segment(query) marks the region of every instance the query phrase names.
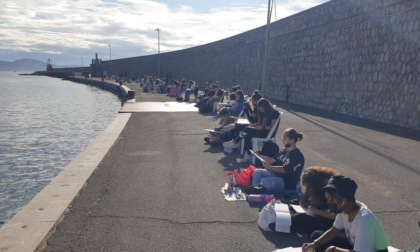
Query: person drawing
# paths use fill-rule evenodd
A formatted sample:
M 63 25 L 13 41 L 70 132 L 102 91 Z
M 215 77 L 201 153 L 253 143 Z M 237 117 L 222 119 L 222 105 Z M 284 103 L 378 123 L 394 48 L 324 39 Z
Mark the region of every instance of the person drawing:
M 327 199 L 325 197 L 323 189 L 327 184 L 331 176 L 339 175 L 339 172 L 332 168 L 319 166 L 309 166 L 302 171 L 301 183 L 303 191 L 302 196 L 299 202 L 302 208 L 306 209 L 306 213 L 300 213 L 292 214 L 292 230 L 298 233 L 310 236 L 316 230 L 326 231 L 332 226 L 336 215 L 328 211 Z
M 302 140 L 303 135 L 294 128 L 289 128 L 284 131 L 282 135 L 282 142 L 286 149 L 281 150 L 278 154 L 273 157 L 262 156 L 262 165 L 264 169 L 256 169 L 252 178 L 252 188 L 244 188 L 245 192 L 249 192 L 254 189 L 253 193 L 277 193 L 300 192 L 300 178 L 305 162 L 303 154 L 297 147 L 297 142 Z M 251 155 L 256 155 L 253 151 Z M 261 192 L 254 192 L 258 190 Z
M 320 251 L 335 252 L 357 251 L 362 252 L 381 252 L 388 251 L 389 242 L 388 238 L 376 216 L 362 202 L 356 201 L 355 196 L 357 185 L 355 181 L 350 178 L 343 176 L 332 176 L 329 180 L 328 184 L 323 188 L 330 212 L 335 213 L 336 217 L 333 226 L 325 232 L 319 231 L 314 231 L 311 236 L 312 242 L 302 245 L 302 252 Z M 345 237 L 338 235 L 345 229 Z

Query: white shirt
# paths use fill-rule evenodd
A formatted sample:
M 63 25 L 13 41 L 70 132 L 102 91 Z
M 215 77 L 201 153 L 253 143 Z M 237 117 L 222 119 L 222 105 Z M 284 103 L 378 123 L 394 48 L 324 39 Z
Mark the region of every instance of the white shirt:
M 340 230 L 345 229 L 346 235 L 349 242 L 354 246 L 353 250 L 360 252 L 372 252 L 380 250 L 385 249 L 389 246 L 389 242 L 388 238 L 383 229 L 379 221 L 373 213 L 361 202 L 357 202 L 360 206 L 359 212 L 357 214 L 354 219 L 350 222 L 347 214 L 343 213 L 337 214 L 335 221 L 333 225 L 336 228 Z

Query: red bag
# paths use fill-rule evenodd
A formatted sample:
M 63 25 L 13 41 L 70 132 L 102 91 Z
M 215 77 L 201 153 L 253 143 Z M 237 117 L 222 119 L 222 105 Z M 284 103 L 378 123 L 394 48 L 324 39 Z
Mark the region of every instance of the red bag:
M 250 166 L 239 174 L 236 176 L 237 185 L 243 187 L 248 187 L 252 185 L 252 177 L 256 168 L 252 165 L 250 165 Z

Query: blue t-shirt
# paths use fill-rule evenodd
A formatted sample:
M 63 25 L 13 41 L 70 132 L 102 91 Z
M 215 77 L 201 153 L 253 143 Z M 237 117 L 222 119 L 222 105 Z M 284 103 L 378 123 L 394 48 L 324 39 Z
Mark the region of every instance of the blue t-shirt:
M 274 158 L 276 160 L 273 164 L 273 166 L 284 166 L 285 173 L 281 174 L 277 173 L 282 177 L 285 184 L 286 190 L 297 190 L 300 186 L 299 184 L 302 171 L 304 166 L 305 160 L 303 155 L 300 150 L 297 148 L 291 151 L 288 151 L 285 149 L 279 152 Z
M 234 107 L 233 107 L 228 110 L 230 115 L 236 117 L 238 117 L 241 112 L 243 109 L 244 104 L 246 101 L 244 98 L 241 102 L 240 100 L 239 103 Z

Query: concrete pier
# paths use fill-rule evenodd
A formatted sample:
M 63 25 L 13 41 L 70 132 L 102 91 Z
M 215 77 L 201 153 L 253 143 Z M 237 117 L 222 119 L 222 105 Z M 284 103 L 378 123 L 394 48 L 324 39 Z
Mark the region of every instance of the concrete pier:
M 136 99 L 139 104 L 125 104 L 117 118 L 89 147 L 23 210 L 0 230 L 0 251 L 242 251 L 268 251 L 291 246 L 301 246 L 307 239 L 291 234 L 261 232 L 256 223 L 258 210 L 244 202 L 226 202 L 219 190 L 227 180 L 226 171 L 247 166 L 238 162 L 239 153 L 225 154 L 221 148 L 210 148 L 202 143 L 206 133 L 203 129 L 213 127 L 215 123 L 192 109 L 190 104 L 176 102 L 171 98 L 161 94 L 136 92 Z M 324 114 L 319 111 L 302 107 L 278 104 L 278 109 L 284 112 L 279 132 L 292 126 L 305 134 L 299 146 L 306 158 L 306 165 L 324 165 L 336 168 L 343 174 L 351 177 L 360 185 L 356 197 L 374 211 L 384 226 L 393 246 L 404 249 L 412 249 L 420 245 L 419 229 L 417 223 L 420 218 L 420 202 L 419 185 L 420 163 L 418 156 L 420 133 L 412 131 L 334 114 Z M 126 84 L 134 89 L 137 84 Z

